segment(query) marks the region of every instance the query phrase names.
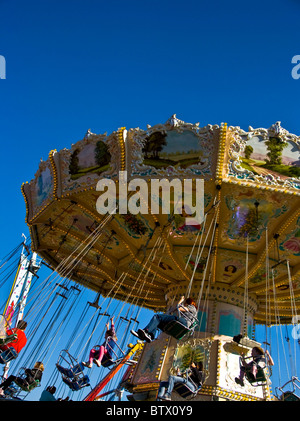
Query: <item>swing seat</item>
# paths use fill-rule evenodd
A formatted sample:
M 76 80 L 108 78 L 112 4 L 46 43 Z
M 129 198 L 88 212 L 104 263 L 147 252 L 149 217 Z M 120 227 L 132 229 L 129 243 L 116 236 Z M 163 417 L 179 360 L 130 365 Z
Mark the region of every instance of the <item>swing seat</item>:
M 286 393 L 285 391 L 281 397 L 281 400 L 286 401 L 299 401 L 300 399 L 297 395 L 290 391 L 286 391 Z
M 74 376 L 72 370 L 73 369 L 69 369 L 65 368 L 58 364 L 56 364 L 56 366 L 60 373 L 61 373 L 65 376 L 72 379 Z
M 0 340 L 0 346 L 3 345 L 5 345 L 9 343 L 14 342 L 17 338 L 17 334 L 11 334 L 13 335 L 9 335 L 5 337 L 1 337 Z
M 63 382 L 69 386 L 71 390 L 76 391 L 77 391 L 85 387 L 90 385 L 90 380 L 88 376 L 86 375 L 80 379 L 71 380 L 71 379 L 64 377 L 62 378 Z
M 16 394 L 18 390 L 13 386 L 11 385 L 4 390 L 4 395 L 12 397 Z
M 58 370 L 62 375 L 63 382 L 69 386 L 72 391 L 77 391 L 84 387 L 89 385 L 90 380 L 88 376 L 83 374 L 84 366 L 81 362 L 79 364 L 76 359 L 71 356 L 67 350 L 63 350 L 60 355 L 59 360 L 60 362 L 60 358 L 70 365 L 68 369 L 64 367 L 58 363 L 55 364 Z M 63 353 L 66 353 L 68 357 L 68 361 L 64 356 L 63 358 Z
M 178 340 L 180 340 L 189 334 L 192 335 L 198 323 L 198 321 L 197 317 L 193 317 L 191 325 L 188 327 L 177 319 L 172 320 L 168 322 L 160 322 L 158 326 L 159 329 L 164 332 Z M 186 316 L 184 312 L 180 312 L 180 307 L 182 307 L 183 306 L 179 305 L 177 307 L 177 318 L 182 317 L 186 319 L 187 321 L 191 322 L 190 316 Z
M 200 387 L 195 390 L 191 390 L 187 385 L 188 384 L 177 383 L 176 385 L 175 383 L 174 389 L 180 396 L 186 399 L 193 399 L 197 394 L 201 387 Z
M 255 378 L 253 375 L 248 369 L 246 369 L 245 374 L 246 378 L 251 385 L 254 386 L 262 386 L 267 383 L 267 378 L 265 372 L 265 371 L 267 367 L 261 368 L 263 367 L 258 367 L 258 370 Z
M 77 385 L 81 388 L 88 386 L 89 386 L 90 382 L 90 380 L 88 376 L 86 375 L 84 376 L 80 379 L 76 381 Z
M 258 369 L 258 371 L 256 375 L 256 381 L 259 382 L 266 382 L 267 380 L 266 375 L 265 377 L 265 372 L 263 368 L 259 368 L 261 369 Z
M 158 326 L 159 329 L 164 332 L 178 340 L 182 339 L 182 338 L 188 334 L 192 334 L 197 323 L 195 322 L 189 327 L 186 326 L 177 320 L 175 320 L 165 323 L 160 322 Z
M 62 378 L 62 379 L 65 384 L 67 384 L 72 391 L 76 391 L 79 390 L 79 387 L 76 387 L 76 382 L 71 381 L 69 378 L 65 377 Z
M 253 386 L 261 386 L 265 384 L 267 380 L 264 374 L 265 373 L 257 373 L 256 379 L 252 374 L 253 373 L 246 373 L 246 377 L 249 383 Z
M 30 384 L 27 382 L 21 382 L 17 380 L 19 379 L 15 379 L 15 382 L 23 391 L 28 392 L 32 391 L 34 389 L 40 385 L 40 381 L 39 380 L 35 380 L 31 383 Z
M 12 360 L 17 358 L 18 354 L 16 350 L 12 347 L 9 347 L 9 348 L 1 352 L 0 357 L 0 364 L 5 364 Z
M 78 363 L 78 364 L 74 366 L 71 368 L 65 368 L 58 364 L 56 364 L 56 366 L 61 373 L 65 376 L 72 379 L 77 377 L 81 374 L 83 374 L 84 367 L 82 363 Z
M 106 368 L 111 366 L 115 364 L 115 361 L 113 361 L 112 357 L 106 354 L 105 353 L 102 359 L 101 365 Z
M 83 371 L 84 367 L 82 363 L 80 363 L 69 369 L 67 369 L 57 364 L 56 365 L 57 368 L 63 376 L 62 377 L 63 382 L 66 384 L 74 391 L 80 390 L 82 388 L 89 385 L 90 380 L 88 376 L 87 375 L 83 375 Z
M 26 374 L 27 369 L 25 367 L 21 367 L 19 376 L 18 376 L 14 379 L 14 383 L 22 390 L 26 392 L 29 392 L 39 386 L 40 386 L 40 380 L 33 377 L 32 381 L 29 383 L 27 379 L 27 372 Z
M 262 366 L 257 363 L 254 363 L 257 369 L 257 371 L 256 376 L 253 375 L 251 371 L 251 367 L 249 366 L 244 366 L 242 362 L 242 358 L 240 358 L 240 369 L 244 371 L 246 379 L 253 387 L 262 386 L 266 384 L 267 384 L 268 380 L 272 373 L 271 368 L 267 366 L 265 361 L 259 363 L 261 364 L 265 364 Z M 250 356 L 245 358 L 245 360 L 251 358 Z
M 76 365 L 71 369 L 69 370 L 72 372 L 72 376 L 70 377 L 75 377 L 75 378 L 81 374 L 83 374 L 84 366 L 82 363 L 79 363 Z
M 106 349 L 110 348 L 108 352 L 104 354 L 101 362 L 101 366 L 108 368 L 113 365 L 117 364 L 122 358 L 119 357 L 119 355 L 125 356 L 125 354 L 116 342 L 110 337 L 109 336 L 106 340 L 106 346 L 105 344 Z M 98 350 L 102 346 L 98 345 L 94 345 L 93 349 Z M 114 345 L 112 346 L 109 344 L 109 340 L 113 341 Z M 116 353 L 113 348 L 113 347 L 115 345 L 118 349 Z M 94 358 L 94 362 L 96 362 L 96 358 Z M 115 355 L 113 357 L 112 353 L 113 354 Z
M 300 390 L 300 385 L 299 380 L 297 377 L 293 376 L 291 380 L 286 383 L 281 387 L 275 387 L 283 394 L 280 396 L 279 397 L 277 392 L 276 394 L 277 398 L 282 401 L 299 401 L 300 399 L 300 397 L 295 393 L 296 389 Z M 292 391 L 291 389 L 284 391 L 283 389 L 290 383 L 291 383 L 293 387 Z

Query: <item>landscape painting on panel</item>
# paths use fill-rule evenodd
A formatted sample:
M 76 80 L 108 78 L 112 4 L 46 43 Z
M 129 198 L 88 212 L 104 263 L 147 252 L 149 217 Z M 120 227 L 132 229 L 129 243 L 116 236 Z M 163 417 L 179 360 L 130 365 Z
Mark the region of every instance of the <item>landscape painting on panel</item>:
M 282 179 L 293 178 L 300 178 L 300 153 L 299 148 L 295 143 L 284 141 L 278 137 L 270 137 L 267 141 L 258 136 L 254 136 L 247 141 L 242 158 L 241 166 L 257 175 L 278 177 Z

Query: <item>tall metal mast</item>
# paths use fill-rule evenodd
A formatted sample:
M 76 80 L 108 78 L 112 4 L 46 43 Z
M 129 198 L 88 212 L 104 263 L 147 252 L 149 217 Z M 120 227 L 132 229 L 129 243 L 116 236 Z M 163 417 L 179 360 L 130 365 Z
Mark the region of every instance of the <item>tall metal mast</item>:
M 40 267 L 40 263 L 37 263 L 37 254 L 33 252 L 31 258 L 29 257 L 30 253 L 26 245 L 26 238 L 24 234 L 21 234 L 24 238 L 23 248 L 21 254 L 17 271 L 10 294 L 4 311 L 4 316 L 7 322 L 11 325 L 11 321 L 18 306 L 19 309 L 15 324 L 16 327 L 19 320 L 22 320 L 27 299 L 33 277 L 37 272 Z M 3 374 L 3 378 L 7 377 L 9 366 L 8 362 L 4 367 Z

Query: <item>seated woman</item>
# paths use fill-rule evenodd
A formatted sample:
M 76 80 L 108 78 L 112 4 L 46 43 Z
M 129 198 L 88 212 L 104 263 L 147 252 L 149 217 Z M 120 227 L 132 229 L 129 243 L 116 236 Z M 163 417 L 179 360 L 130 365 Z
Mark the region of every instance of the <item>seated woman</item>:
M 44 366 L 42 362 L 36 362 L 33 369 L 25 369 L 25 374 L 26 374 L 25 378 L 12 375 L 11 375 L 0 384 L 0 389 L 5 390 L 10 387 L 13 382 L 15 382 L 18 386 L 26 388 L 31 385 L 38 380 L 39 381 L 41 381 L 44 369 Z
M 185 384 L 192 392 L 196 392 L 200 387 L 203 383 L 205 379 L 203 368 L 203 362 L 193 362 L 190 366 L 190 372 L 186 378 L 182 376 L 179 369 L 177 369 L 177 375 L 173 375 L 169 376 L 168 382 L 161 382 L 157 398 L 159 400 L 171 400 L 171 395 L 174 388 L 177 384 Z
M 105 335 L 105 340 L 103 344 L 99 346 L 99 350 L 97 345 L 90 350 L 89 358 L 89 362 L 82 362 L 82 364 L 86 367 L 91 368 L 93 365 L 93 360 L 99 368 L 101 366 L 101 362 L 105 354 L 110 360 L 112 357 L 110 351 L 110 350 L 114 348 L 116 341 L 117 343 L 117 338 L 115 330 L 114 321 L 114 317 L 113 317 L 109 320 L 111 320 L 111 325 L 109 328 L 109 323 L 105 324 L 107 329 Z
M 245 358 L 242 352 L 241 357 L 242 364 L 239 377 L 235 377 L 235 382 L 240 385 L 244 387 L 244 378 L 247 370 L 252 380 L 255 381 L 257 373 L 259 368 L 263 368 L 266 366 L 266 362 L 270 366 L 274 365 L 273 360 L 267 349 L 264 353 L 262 348 L 258 347 L 254 347 L 251 352 L 252 359 L 253 360 L 246 364 Z M 266 361 L 265 355 L 268 359 Z
M 159 323 L 165 323 L 173 321 L 178 321 L 188 328 L 192 325 L 197 315 L 197 309 L 196 304 L 193 298 L 187 298 L 186 301 L 184 296 L 182 296 L 177 305 L 179 315 L 163 314 L 155 314 L 152 318 L 148 324 L 144 329 L 140 329 L 136 332 L 131 329 L 131 333 L 138 338 L 147 342 L 151 342 L 154 338 L 156 329 L 159 328 Z M 182 304 L 184 301 L 184 305 Z

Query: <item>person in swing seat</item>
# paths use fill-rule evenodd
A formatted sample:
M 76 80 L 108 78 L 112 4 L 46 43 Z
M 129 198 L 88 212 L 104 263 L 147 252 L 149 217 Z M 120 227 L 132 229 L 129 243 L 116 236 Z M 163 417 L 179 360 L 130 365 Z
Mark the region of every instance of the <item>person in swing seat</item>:
M 12 341 L 0 346 L 0 352 L 3 351 L 7 350 L 9 348 L 14 348 L 18 355 L 23 348 L 26 344 L 27 342 L 27 338 L 25 332 L 24 332 L 27 326 L 27 322 L 22 320 L 19 320 L 16 328 L 11 329 L 7 329 L 6 333 L 8 336 L 16 334 L 17 335 L 17 339 L 13 340 Z
M 190 297 L 186 299 L 182 296 L 177 305 L 178 310 L 180 314 L 178 316 L 170 314 L 161 314 L 159 313 L 154 315 L 148 324 L 144 329 L 138 329 L 138 331 L 131 330 L 132 334 L 137 337 L 141 340 L 145 340 L 147 342 L 152 342 L 155 336 L 155 332 L 158 327 L 159 323 L 167 323 L 173 321 L 178 321 L 188 328 L 192 325 L 197 315 L 197 307 L 194 299 Z
M 0 388 L 4 391 L 11 386 L 12 383 L 14 382 L 21 387 L 25 387 L 24 388 L 28 387 L 38 380 L 39 382 L 41 381 L 44 369 L 44 366 L 42 362 L 36 362 L 33 369 L 26 368 L 25 371 L 26 376 L 24 377 L 25 378 L 12 375 L 11 375 L 0 384 Z
M 261 347 L 255 346 L 257 347 L 252 348 L 251 355 L 253 360 L 248 363 L 246 362 L 244 354 L 242 352 L 241 357 L 242 365 L 240 371 L 239 377 L 235 377 L 235 382 L 240 385 L 244 387 L 244 378 L 247 370 L 249 377 L 254 381 L 256 380 L 256 376 L 259 368 L 264 368 L 266 365 L 273 366 L 274 362 L 267 349 L 264 353 L 264 351 Z
M 4 345 L 1 345 L 0 348 L 1 351 L 4 351 L 9 348 L 14 348 L 18 354 L 23 349 L 27 342 L 27 339 L 24 330 L 25 330 L 27 326 L 27 322 L 23 320 L 19 320 L 17 325 L 18 326 L 12 329 L 7 329 L 6 333 L 8 337 L 9 336 L 12 335 L 17 334 L 17 339 L 13 340 Z
M 114 316 L 110 319 L 111 323 L 109 327 L 109 321 L 106 325 L 107 329 L 105 335 L 105 340 L 102 345 L 99 346 L 98 350 L 96 346 L 90 350 L 89 358 L 88 362 L 81 362 L 85 367 L 92 368 L 94 361 L 98 367 L 100 367 L 102 360 L 105 354 L 110 360 L 112 358 L 111 351 L 114 347 L 117 339 L 114 322 Z
M 190 389 L 192 393 L 197 391 L 203 383 L 205 379 L 205 375 L 203 369 L 203 364 L 200 360 L 200 362 L 192 362 L 190 366 L 186 377 L 183 376 L 177 367 L 177 375 L 170 375 L 168 381 L 160 383 L 160 387 L 158 393 L 157 400 L 171 400 L 171 395 L 175 385 L 179 383 L 184 384 Z

